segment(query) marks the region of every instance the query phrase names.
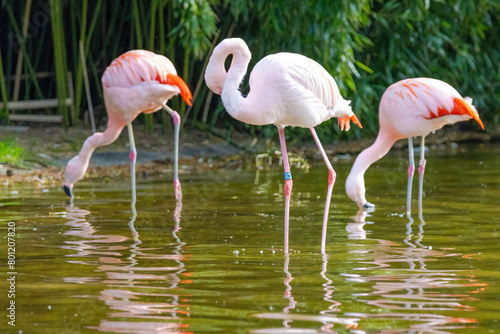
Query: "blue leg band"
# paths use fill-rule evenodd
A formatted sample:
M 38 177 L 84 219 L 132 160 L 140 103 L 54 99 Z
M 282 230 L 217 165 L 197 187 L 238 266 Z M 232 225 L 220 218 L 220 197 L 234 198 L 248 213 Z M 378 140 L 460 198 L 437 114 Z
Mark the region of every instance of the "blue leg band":
M 292 177 L 291 172 L 285 172 L 284 175 L 284 179 L 287 180 L 292 179 Z

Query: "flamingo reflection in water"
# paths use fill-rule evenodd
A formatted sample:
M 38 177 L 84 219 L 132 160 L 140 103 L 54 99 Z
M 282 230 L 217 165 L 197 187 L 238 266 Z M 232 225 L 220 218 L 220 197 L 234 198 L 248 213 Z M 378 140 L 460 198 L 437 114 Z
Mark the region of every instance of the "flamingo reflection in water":
M 285 287 L 284 296 L 288 303 L 280 313 L 260 313 L 253 315 L 258 318 L 269 319 L 282 320 L 283 326 L 278 328 L 265 328 L 251 331 L 254 333 L 338 333 L 332 329 L 336 324 L 344 328 L 351 329 L 357 328 L 357 324 L 358 318 L 350 317 L 338 317 L 340 311 L 339 307 L 341 304 L 332 298 L 334 287 L 331 280 L 326 276 L 328 261 L 328 254 L 322 254 L 322 269 L 320 273 L 325 282 L 322 286 L 325 292 L 323 298 L 329 305 L 327 309 L 319 312 L 319 315 L 309 315 L 294 313 L 290 312 L 295 309 L 296 303 L 295 299 L 292 294 L 292 287 L 291 283 L 294 278 L 289 270 L 290 258 L 290 254 L 285 254 L 283 271 L 285 275 L 284 283 Z M 319 332 L 313 329 L 292 327 L 293 321 L 298 321 L 317 322 L 322 323 Z
M 342 273 L 347 281 L 364 285 L 372 283 L 371 291 L 355 294 L 355 300 L 379 308 L 380 312 L 360 312 L 348 314 L 363 319 L 368 318 L 389 319 L 393 322 L 402 322 L 401 326 L 407 326 L 408 322 L 413 333 L 449 333 L 449 329 L 464 328 L 473 328 L 477 321 L 474 317 L 453 316 L 447 315 L 451 312 L 475 311 L 474 307 L 467 305 L 468 302 L 477 300 L 474 294 L 484 290 L 488 284 L 479 282 L 472 271 L 457 269 L 429 269 L 426 263 L 431 262 L 434 268 L 439 268 L 439 260 L 443 258 L 467 256 L 459 253 L 450 253 L 424 246 L 420 243 L 423 237 L 423 219 L 420 226 L 415 241 L 411 242 L 411 234 L 406 235 L 403 239 L 404 245 L 388 240 L 366 238 L 371 232 L 363 230 L 365 225 L 371 223 L 366 221 L 370 213 L 364 210 L 360 209 L 346 228 L 349 238 L 361 240 L 359 246 L 363 246 L 363 252 L 359 252 L 359 247 L 352 251 L 360 267 L 353 268 L 353 273 Z M 376 241 L 376 244 L 366 243 L 364 239 Z M 411 233 L 411 225 L 414 220 L 410 218 L 408 225 Z M 393 333 L 392 329 L 380 333 Z M 360 328 L 364 321 L 360 320 Z M 402 267 L 406 262 L 407 268 Z M 393 310 L 388 312 L 382 310 Z
M 179 238 L 181 202 L 179 201 L 174 212 L 175 227 L 172 231 L 173 242 L 166 246 L 172 246 L 172 253 L 163 252 L 153 253 L 151 251 L 159 248 L 147 248 L 141 247 L 142 243 L 139 234 L 134 225 L 138 215 L 133 204 L 129 224 L 132 234 L 133 243 L 129 247 L 125 243 L 129 242 L 129 237 L 118 235 L 98 235 L 95 227 L 89 221 L 86 216 L 90 215 L 89 211 L 72 206 L 66 207 L 67 226 L 71 228 L 64 234 L 82 238 L 81 240 L 67 240 L 62 248 L 72 250 L 77 253 L 67 255 L 72 258 L 83 258 L 70 263 L 80 263 L 88 265 L 99 263 L 96 271 L 105 273 L 106 277 L 99 282 L 109 287 L 101 291 L 100 297 L 95 297 L 103 302 L 113 311 L 102 318 L 98 326 L 89 328 L 105 332 L 119 332 L 148 333 L 152 332 L 189 333 L 189 325 L 182 320 L 189 315 L 188 295 L 183 293 L 182 284 L 190 283 L 189 277 L 190 273 L 186 272 L 184 262 L 189 255 L 183 255 L 183 243 Z M 65 282 L 84 284 L 97 281 L 97 277 L 66 277 Z M 141 265 L 142 260 L 146 261 L 157 260 L 164 262 L 172 260 L 175 264 L 171 266 L 153 267 Z M 134 320 L 112 321 L 111 318 L 129 318 Z M 152 297 L 160 302 L 140 301 L 145 299 L 149 301 Z M 129 253 L 125 261 L 120 259 L 126 256 L 127 249 Z M 143 321 L 133 321 L 137 319 L 146 319 Z M 160 321 L 150 321 L 155 319 Z

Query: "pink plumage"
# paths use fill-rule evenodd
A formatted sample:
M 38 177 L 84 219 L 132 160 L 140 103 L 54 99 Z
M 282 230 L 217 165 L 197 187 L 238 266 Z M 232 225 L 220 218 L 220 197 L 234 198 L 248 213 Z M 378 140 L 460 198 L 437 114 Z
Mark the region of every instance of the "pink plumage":
M 244 98 L 239 89 L 247 70 L 251 54 L 245 42 L 238 38 L 224 39 L 214 50 L 207 67 L 205 77 L 206 85 L 215 93 L 221 95 L 224 106 L 230 115 L 236 119 L 249 124 L 258 125 L 274 124 L 278 128 L 285 172 L 285 252 L 288 252 L 288 232 L 290 197 L 293 185 L 288 160 L 284 132 L 285 126 L 295 126 L 309 128 L 329 170 L 328 188 L 323 223 L 321 246 L 321 253 L 325 252 L 326 229 L 331 195 L 335 179 L 335 173 L 313 128 L 332 117 L 338 117 L 341 128 L 349 129 L 351 119 L 356 125 L 361 126 L 349 105 L 351 101 L 346 101 L 341 95 L 335 81 L 327 71 L 315 61 L 299 54 L 287 53 L 279 53 L 267 56 L 258 62 L 251 73 L 249 79 L 250 92 Z M 230 69 L 226 72 L 224 62 L 229 55 L 233 56 Z
M 157 78 L 162 78 L 166 79 L 167 74 L 177 74 L 176 70 L 171 61 L 165 57 L 146 50 L 133 50 L 123 54 L 112 61 L 103 74 L 102 81 L 103 87 L 129 87 L 140 84 L 145 81 L 157 80 Z
M 72 189 L 75 182 L 83 178 L 88 167 L 91 155 L 97 147 L 108 145 L 115 141 L 125 126 L 128 126 L 131 151 L 129 155 L 132 167 L 132 186 L 135 191 L 135 169 L 136 153 L 131 122 L 141 113 L 149 113 L 157 111 L 163 107 L 172 115 L 176 131 L 175 138 L 175 162 L 174 181 L 176 192 L 176 196 L 179 200 L 181 193 L 180 185 L 177 174 L 178 139 L 179 115 L 166 106 L 166 102 L 175 95 L 180 94 L 187 104 L 191 105 L 192 96 L 187 86 L 182 79 L 178 77 L 175 68 L 168 58 L 145 50 L 131 50 L 116 58 L 105 70 L 102 79 L 104 97 L 108 118 L 107 129 L 102 133 L 96 133 L 86 139 L 79 154 L 71 159 L 67 164 L 64 174 L 63 187 L 67 195 L 73 197 Z
M 358 204 L 359 208 L 368 208 L 374 206 L 365 199 L 364 174 L 370 165 L 383 157 L 397 140 L 408 138 L 410 149 L 410 166 L 408 170 L 408 175 L 411 181 L 415 167 L 413 161 L 413 150 L 412 137 L 422 137 L 421 144 L 421 155 L 419 171 L 420 179 L 422 183 L 425 168 L 424 149 L 424 137 L 431 132 L 439 129 L 445 125 L 468 120 L 473 118 L 484 130 L 484 126 L 470 98 L 464 98 L 450 85 L 442 81 L 429 78 L 404 79 L 388 87 L 381 99 L 379 109 L 379 121 L 380 127 L 378 136 L 374 144 L 362 152 L 357 158 L 346 181 L 346 191 L 349 197 Z M 407 207 L 410 208 L 411 182 L 409 182 L 408 189 Z M 419 194 L 420 204 L 422 195 L 420 186 Z
M 431 132 L 436 130 L 447 124 L 452 124 L 459 121 L 463 121 L 474 118 L 484 130 L 484 127 L 475 109 L 468 98 L 464 99 L 453 87 L 442 81 L 429 78 L 404 79 L 390 86 L 389 86 L 383 95 L 380 104 L 379 115 L 381 122 L 381 127 L 392 127 L 401 134 L 401 138 L 424 136 Z

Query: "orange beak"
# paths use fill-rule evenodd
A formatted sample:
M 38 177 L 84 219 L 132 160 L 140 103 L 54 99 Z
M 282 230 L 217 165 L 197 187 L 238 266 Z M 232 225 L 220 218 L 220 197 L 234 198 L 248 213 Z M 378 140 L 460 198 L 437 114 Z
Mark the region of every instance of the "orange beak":
M 172 74 L 167 74 L 165 82 L 161 82 L 164 84 L 172 85 L 177 86 L 180 90 L 181 97 L 183 98 L 186 103 L 190 106 L 192 106 L 192 100 L 193 98 L 191 93 L 187 85 L 179 76 Z
M 481 126 L 482 130 L 484 130 L 484 126 L 482 121 L 479 117 L 478 113 L 470 107 L 468 103 L 467 103 L 462 99 L 455 97 L 454 100 L 454 108 L 451 112 L 451 114 L 457 114 L 461 115 L 462 114 L 471 116 L 474 120 L 476 120 L 479 125 Z

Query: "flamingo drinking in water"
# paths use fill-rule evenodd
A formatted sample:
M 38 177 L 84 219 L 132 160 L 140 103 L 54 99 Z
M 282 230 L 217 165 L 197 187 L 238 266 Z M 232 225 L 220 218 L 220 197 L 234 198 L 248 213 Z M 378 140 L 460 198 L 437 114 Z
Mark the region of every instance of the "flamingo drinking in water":
M 324 160 L 329 170 L 328 187 L 323 223 L 321 246 L 321 252 L 325 253 L 326 231 L 331 195 L 336 175 L 316 134 L 314 127 L 333 117 L 338 117 L 341 128 L 350 129 L 350 120 L 362 127 L 349 106 L 350 102 L 343 99 L 334 80 L 324 68 L 316 62 L 302 55 L 290 53 L 279 53 L 267 56 L 258 62 L 251 73 L 249 79 L 250 91 L 246 97 L 242 96 L 239 87 L 247 70 L 251 54 L 245 42 L 238 38 L 224 39 L 214 50 L 206 69 L 205 80 L 209 88 L 215 93 L 221 95 L 224 106 L 230 115 L 238 120 L 249 124 L 258 125 L 274 124 L 278 129 L 283 159 L 285 184 L 285 233 L 284 250 L 288 252 L 289 211 L 292 182 L 287 153 L 284 131 L 285 126 L 296 126 L 309 128 Z M 226 59 L 229 55 L 233 56 L 230 68 L 226 73 L 224 65 Z
M 431 132 L 441 128 L 445 125 L 468 120 L 472 118 L 477 121 L 484 131 L 484 126 L 470 98 L 464 98 L 450 85 L 439 80 L 428 78 L 404 79 L 392 85 L 384 92 L 379 105 L 379 121 L 380 127 L 378 136 L 373 145 L 361 152 L 355 161 L 346 182 L 346 191 L 351 200 L 357 203 L 360 208 L 368 209 L 375 207 L 365 199 L 365 192 L 364 174 L 370 165 L 383 157 L 397 140 L 408 138 L 409 148 L 408 190 L 407 195 L 407 211 L 410 212 L 412 183 L 415 166 L 414 162 L 412 137 L 421 136 L 420 164 L 418 169 L 419 175 L 419 205 L 421 209 L 422 198 L 423 180 L 426 161 L 424 157 L 424 138 Z
M 170 98 L 180 93 L 187 104 L 191 105 L 192 95 L 184 81 L 178 76 L 175 68 L 169 59 L 149 51 L 141 50 L 133 50 L 125 53 L 114 60 L 105 70 L 102 79 L 104 98 L 108 116 L 107 129 L 102 133 L 96 133 L 86 139 L 78 155 L 74 157 L 68 162 L 64 174 L 63 188 L 67 195 L 73 198 L 73 184 L 83 178 L 88 166 L 91 155 L 97 147 L 108 145 L 116 140 L 124 127 L 127 125 L 131 151 L 129 156 L 131 163 L 132 193 L 135 200 L 135 176 L 136 150 L 131 122 L 141 113 L 152 113 L 164 108 L 170 113 L 173 118 L 175 134 L 174 185 L 176 197 L 179 201 L 182 195 L 181 187 L 178 177 L 178 149 L 180 118 L 179 114 L 168 107 L 166 103 Z

